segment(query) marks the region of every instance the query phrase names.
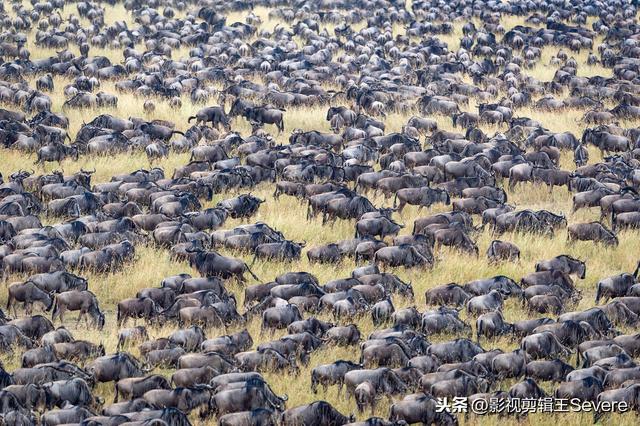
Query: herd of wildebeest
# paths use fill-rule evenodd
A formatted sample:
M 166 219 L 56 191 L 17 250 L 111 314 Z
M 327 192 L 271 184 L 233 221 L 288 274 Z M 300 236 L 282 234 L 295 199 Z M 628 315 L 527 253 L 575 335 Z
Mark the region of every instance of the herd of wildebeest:
M 0 164 L 13 150 L 24 153 L 23 168 L 0 178 L 0 263 L 7 304 L 0 321 L 0 350 L 20 358 L 20 368 L 0 370 L 0 413 L 6 425 L 187 425 L 198 421 L 232 425 L 346 425 L 456 424 L 462 417 L 436 409 L 437 398 L 499 399 L 557 397 L 596 402 L 625 400 L 631 411 L 640 411 L 640 333 L 632 333 L 640 314 L 639 270 L 598 278 L 591 309 L 571 311 L 584 296 L 576 282 L 590 274 L 588 263 L 565 254 L 552 253 L 519 281 L 503 275 L 457 284 L 430 285 L 409 307 L 395 309 L 398 300 L 414 300 L 413 285 L 400 277 L 410 267 L 428 277 L 443 247 L 495 264 L 520 261 L 520 250 L 508 236 L 527 233 L 538 240 L 566 233 L 568 241 L 591 241 L 602 252 L 618 245 L 618 232 L 640 228 L 640 127 L 640 31 L 635 0 L 441 1 L 343 0 L 123 1 L 131 20 L 112 22 L 106 18 L 116 1 L 31 0 L 1 2 L 0 16 Z M 140 245 L 160 246 L 185 265 L 185 271 L 122 300 L 108 313 L 86 279 L 130 268 Z M 266 201 L 277 206 L 282 197 L 297 197 L 310 221 L 322 221 L 329 234 L 335 221 L 352 221 L 354 237 L 310 248 L 254 217 Z M 273 391 L 263 374 L 277 372 L 295 379 L 316 350 L 345 345 L 361 355 L 358 362 L 336 359 L 311 367 L 310 404 L 294 407 Z M 145 153 L 151 166 L 95 183 L 92 170 L 45 172 L 52 163 L 72 167 L 79 158 L 125 154 Z M 510 205 L 507 195 L 533 184 L 565 187 L 573 196 L 572 213 Z M 321 282 L 309 271 L 292 271 L 273 277 L 257 277 L 250 261 L 296 262 L 304 255 L 309 264 L 356 264 L 351 276 Z M 116 116 L 119 95 L 135 93 L 149 115 L 163 102 L 177 112 L 189 105 L 199 105 L 187 122 Z M 581 133 L 554 132 L 518 111 L 543 111 L 556 116 L 577 110 Z M 104 328 L 105 312 L 116 316 L 118 345 L 116 353 L 105 353 L 104 345 L 82 340 L 82 327 Z M 306 107 L 326 111 L 327 131 L 293 128 L 286 121 Z M 334 385 L 358 410 L 342 413 L 321 396 Z M 534 318 L 507 323 L 501 308 L 512 297 Z M 600 221 L 568 223 L 567 215 L 585 208 L 600 208 Z M 189 161 L 172 171 L 153 166 L 164 158 L 190 152 Z M 390 400 L 389 414 L 354 423 L 382 401 Z M 398 218 L 409 204 L 422 212 L 409 230 Z M 490 349 L 495 337 L 506 335 L 515 341 L 516 350 Z M 105 401 L 94 389 L 105 381 L 114 384 L 114 401 Z M 555 70 L 549 82 L 536 79 L 528 71 L 540 66 Z M 89 121 L 70 124 L 70 112 L 98 110 Z M 398 132 L 385 131 L 390 115 L 408 117 Z M 151 340 L 149 330 L 171 323 L 175 331 Z M 599 67 L 606 76 L 582 77 L 579 67 Z M 486 251 L 477 247 L 478 232 L 494 235 Z M 372 321 L 375 332 L 363 336 L 356 321 Z M 250 335 L 245 326 L 254 319 L 261 322 L 260 335 Z M 251 194 L 254 188 L 271 188 L 268 201 Z M 431 205 L 450 205 L 447 212 L 429 214 Z M 502 19 L 516 17 L 522 24 L 504 28 Z M 177 48 L 188 49 L 188 58 L 171 56 Z M 91 52 L 117 51 L 119 60 Z M 268 8 L 268 18 L 252 12 L 257 7 Z M 229 218 L 243 220 L 237 227 L 224 226 Z M 233 281 L 243 287 L 244 295 L 229 289 Z M 242 23 L 225 18 L 231 14 L 243 13 Z M 384 195 L 383 204 L 370 201 L 373 194 Z M 555 381 L 552 394 L 539 385 Z M 279 21 L 277 26 L 263 27 L 265 19 Z M 275 329 L 289 333 L 271 341 Z M 438 125 L 451 119 L 453 132 Z

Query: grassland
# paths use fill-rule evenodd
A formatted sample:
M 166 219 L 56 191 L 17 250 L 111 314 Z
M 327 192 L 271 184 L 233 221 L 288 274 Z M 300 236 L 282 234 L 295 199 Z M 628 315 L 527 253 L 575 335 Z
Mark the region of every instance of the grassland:
M 484 254 L 493 237 L 487 229 L 476 236 L 481 255 L 477 258 L 446 249 L 436 253 L 437 261 L 432 269 L 394 270 L 399 276 L 413 284 L 416 296 L 414 301 L 394 298 L 395 308 L 414 305 L 421 311 L 425 309 L 424 291 L 434 286 L 451 282 L 463 283 L 475 279 L 503 274 L 518 280 L 534 270 L 535 261 L 567 253 L 587 262 L 587 278 L 576 282 L 584 297 L 573 309 L 583 309 L 593 305 L 595 284 L 601 278 L 635 268 L 639 255 L 638 233 L 625 231 L 619 235 L 620 245 L 614 249 L 587 243 L 567 244 L 565 231 L 560 231 L 552 238 L 518 234 L 506 234 L 501 238 L 514 242 L 522 251 L 520 262 L 490 265 Z M 75 326 L 75 318 L 69 315 L 65 325 L 71 329 L 76 337 L 104 343 L 108 352 L 115 352 L 117 337 L 114 310 L 118 300 L 133 296 L 142 288 L 158 286 L 163 277 L 182 272 L 194 273 L 187 264 L 170 260 L 168 251 L 152 246 L 137 246 L 135 261 L 120 272 L 104 275 L 88 274 L 90 288 L 98 295 L 102 307 L 107 313 L 107 325 L 102 332 Z M 272 198 L 272 186 L 264 184 L 255 188 L 251 193 L 267 200 L 252 220 L 266 222 L 296 241 L 306 241 L 308 247 L 353 237 L 353 222 L 339 221 L 331 226 L 322 226 L 320 219 L 306 221 L 306 204 L 289 197 L 281 197 L 278 202 Z M 66 161 L 59 165 L 33 166 L 35 157 L 0 148 L 0 172 L 5 176 L 19 169 L 35 169 L 36 173 L 45 173 L 60 168 L 66 173 L 95 168 L 94 183 L 108 181 L 112 175 L 149 167 L 146 155 L 138 152 L 102 157 L 81 157 L 79 162 Z M 337 396 L 335 389 L 314 396 L 310 391 L 310 370 L 312 366 L 340 359 L 358 360 L 359 349 L 328 347 L 314 353 L 308 367 L 302 368 L 298 376 L 283 374 L 265 374 L 276 393 L 289 395 L 289 407 L 324 398 L 344 413 L 355 413 L 355 403 Z M 134 116 L 172 120 L 180 130 L 187 128 L 187 118 L 201 107 L 183 98 L 183 107 L 176 112 L 157 98 L 155 112 L 147 115 L 142 108 L 144 98 L 120 92 L 118 108 L 65 111 L 71 122 L 71 138 L 83 124 L 102 112 L 124 117 Z M 549 192 L 546 187 L 525 184 L 508 193 L 509 202 L 520 208 L 526 207 L 566 213 L 569 223 L 597 220 L 600 212 L 595 209 L 583 210 L 571 215 L 571 194 L 561 187 Z M 349 260 L 336 266 L 309 264 L 304 255 L 302 260 L 292 263 L 256 262 L 252 269 L 265 282 L 286 271 L 310 271 L 322 282 L 348 276 L 355 265 Z M 460 424 L 517 424 L 554 425 L 560 422 L 574 426 L 593 422 L 590 414 L 553 415 L 536 414 L 521 420 L 511 418 L 460 416 Z M 285 115 L 286 133 L 275 136 L 279 143 L 287 143 L 288 132 L 295 129 L 329 131 L 328 124 L 325 120 L 326 105 L 303 109 L 290 108 Z M 569 110 L 558 113 L 548 113 L 522 108 L 517 115 L 532 117 L 553 131 L 569 131 L 579 136 L 584 127 L 578 120 L 583 111 Z M 547 64 L 557 50 L 546 48 L 539 64 L 527 73 L 541 80 L 551 80 L 556 69 Z M 416 217 L 445 210 L 444 205 L 419 213 L 415 207 L 407 207 L 399 220 L 407 226 L 402 233 L 409 233 Z M 509 322 L 532 317 L 516 300 L 508 300 L 503 313 Z M 175 168 L 188 162 L 189 154 L 173 154 L 157 164 L 169 177 Z M 576 56 L 579 75 L 610 75 L 610 70 L 586 65 L 586 51 Z M 59 111 L 64 100 L 62 88 L 71 81 L 56 76 L 55 91 L 51 96 L 54 110 Z M 398 131 L 411 115 L 394 113 L 384 119 L 388 131 Z M 257 345 L 263 341 L 281 336 L 284 332 L 261 336 L 259 322 L 254 319 L 247 326 Z M 514 349 L 519 342 L 504 338 L 481 342 L 484 348 Z M 109 21 L 132 19 L 119 4 L 107 11 Z M 623 415 L 603 420 L 610 424 L 632 425 L 638 423 L 635 415 Z M 287 25 L 269 18 L 267 9 L 258 8 L 253 12 L 262 18 L 264 28 L 271 29 L 277 24 Z M 365 336 L 373 330 L 371 319 L 366 315 L 355 322 Z M 452 48 L 457 48 L 462 24 L 456 23 L 453 35 L 443 36 Z M 19 367 L 18 355 L 2 354 L 1 358 L 8 370 Z M 106 49 L 89 52 L 107 56 L 116 62 L 122 58 L 119 50 Z M 149 329 L 151 337 L 167 336 L 176 326 Z M 113 386 L 100 384 L 97 391 L 109 402 L 112 398 Z M 244 136 L 250 133 L 248 123 L 237 119 L 232 126 Z M 53 51 L 29 46 L 33 58 L 54 55 Z M 389 402 L 383 398 L 374 413 L 385 418 L 388 414 Z M 390 206 L 392 201 L 373 194 L 368 194 L 376 206 Z M 241 306 L 244 291 L 238 284 L 229 284 Z M 436 117 L 441 128 L 452 130 L 450 118 Z M 563 169 L 574 169 L 570 156 L 567 152 L 562 159 Z M 207 336 L 215 336 L 236 330 L 208 329 Z M 116 93 L 113 83 L 103 82 L 101 91 Z M 228 23 L 244 19 L 244 12 L 228 16 Z M 206 207 L 214 206 L 221 198 L 235 193 L 218 194 Z M 507 29 L 523 22 L 510 18 L 504 22 Z M 591 149 L 591 162 L 600 161 L 599 153 Z M 0 305 L 6 302 L 6 289 L 0 289 Z M 448 339 L 453 336 L 429 336 L 433 342 Z M 236 226 L 241 221 L 229 219 L 224 228 Z M 223 251 L 251 262 L 251 256 Z M 484 127 L 490 133 L 507 130 L 499 127 Z M 68 5 L 64 12 L 66 18 L 73 12 Z M 552 390 L 553 384 L 543 383 L 546 391 Z M 624 126 L 633 126 L 639 123 L 620 123 Z M 131 348 L 132 353 L 138 355 L 137 348 Z M 13 276 L 11 282 L 24 277 Z M 321 318 L 331 320 L 329 316 L 322 314 Z M 502 388 L 509 386 L 511 382 L 504 382 Z M 178 57 L 186 53 L 179 49 Z

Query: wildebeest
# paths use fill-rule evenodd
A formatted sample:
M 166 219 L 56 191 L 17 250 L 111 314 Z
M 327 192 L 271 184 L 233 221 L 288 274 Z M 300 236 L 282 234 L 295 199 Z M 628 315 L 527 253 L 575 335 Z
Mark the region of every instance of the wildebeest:
M 432 265 L 434 261 L 430 249 L 425 244 L 417 245 L 403 244 L 399 246 L 382 247 L 374 253 L 374 263 L 386 265 L 393 267 L 398 266 L 412 267 L 417 266 L 424 266 L 428 267 Z
M 244 281 L 243 272 L 249 272 L 255 280 L 260 281 L 258 277 L 250 270 L 247 264 L 240 260 L 224 256 L 214 251 L 207 251 L 199 250 L 192 254 L 190 261 L 191 265 L 195 267 L 202 276 L 216 276 L 224 278 L 236 277 L 239 281 Z
M 622 273 L 611 277 L 605 278 L 599 281 L 596 286 L 596 296 L 595 303 L 598 304 L 601 298 L 604 298 L 605 302 L 611 298 L 625 296 L 632 286 L 636 284 L 639 271 L 640 273 L 640 263 L 633 274 L 626 273 Z
M 568 233 L 567 239 L 569 240 L 592 241 L 601 242 L 606 245 L 613 245 L 617 246 L 619 242 L 617 237 L 614 233 L 599 222 L 591 222 L 589 223 L 570 224 L 567 229 Z
M 150 375 L 152 376 L 127 378 L 122 379 L 116 382 L 114 396 L 114 403 L 117 402 L 120 396 L 124 397 L 124 399 L 133 399 L 141 397 L 148 391 L 154 389 L 171 389 L 168 381 L 165 377 L 158 375 Z
M 584 279 L 586 275 L 586 266 L 585 262 L 567 255 L 560 255 L 550 259 L 541 261 L 536 264 L 536 271 L 549 271 L 558 270 L 570 275 L 571 274 L 576 274 L 579 278 Z
M 391 220 L 385 217 L 378 217 L 380 218 L 360 219 L 356 224 L 356 238 L 361 237 L 371 237 L 380 236 L 381 239 L 388 235 L 396 236 L 403 227 L 403 225 L 398 224 Z
M 223 415 L 229 413 L 252 410 L 259 408 L 265 408 L 279 410 L 283 410 L 285 401 L 289 398 L 285 395 L 282 398 L 274 394 L 268 386 L 263 381 L 249 380 L 244 382 L 244 386 L 225 390 L 221 390 L 214 395 L 210 402 L 212 411 L 218 415 Z
M 439 413 L 436 407 L 436 401 L 432 396 L 422 393 L 419 394 L 407 395 L 404 399 L 393 404 L 390 409 L 389 419 L 396 422 L 403 421 L 408 424 L 417 423 L 430 424 L 434 423 L 441 424 L 454 424 L 455 420 L 451 414 L 445 411 Z
M 22 283 L 16 283 L 11 285 L 8 289 L 7 310 L 10 310 L 13 304 L 21 301 L 24 305 L 27 316 L 31 311 L 31 307 L 34 302 L 39 302 L 47 311 L 51 309 L 53 305 L 53 297 L 48 293 L 42 290 L 35 284 L 29 281 Z M 16 311 L 15 306 L 13 306 L 15 313 Z
M 448 192 L 442 189 L 434 189 L 427 187 L 421 187 L 417 188 L 405 188 L 397 190 L 394 199 L 394 209 L 396 206 L 396 202 L 399 198 L 398 212 L 401 213 L 406 204 L 419 206 L 419 210 L 423 208 L 439 202 L 449 206 L 450 202 L 450 198 Z
M 88 320 L 87 316 L 91 317 L 95 326 L 100 329 L 104 326 L 105 320 L 104 314 L 99 309 L 97 297 L 92 292 L 85 290 L 83 291 L 73 290 L 57 294 L 55 298 L 52 315 L 52 321 L 58 316 L 62 322 L 64 314 L 67 310 L 76 311 L 80 311 L 77 322 L 78 324 L 83 317 L 88 325 Z
M 231 131 L 229 120 L 224 111 L 221 107 L 217 106 L 203 108 L 197 111 L 195 115 L 188 118 L 188 122 L 191 122 L 192 119 L 196 119 L 199 124 L 205 124 L 210 121 L 213 127 L 218 128 L 220 124 L 227 131 Z
M 108 355 L 97 358 L 87 365 L 86 369 L 96 381 L 100 382 L 117 381 L 125 378 L 142 376 L 146 372 L 142 367 L 137 359 L 125 352 L 121 352 L 114 355 Z
M 534 359 L 542 358 L 555 355 L 568 355 L 572 352 L 560 343 L 555 335 L 550 332 L 541 332 L 524 337 L 521 342 L 521 347 L 527 354 L 529 356 Z
M 145 297 L 139 298 L 131 298 L 120 301 L 117 306 L 117 320 L 119 327 L 128 321 L 126 320 L 131 317 L 135 319 L 140 318 L 150 321 L 160 313 L 160 308 L 151 298 Z
M 322 424 L 345 424 L 355 420 L 355 416 L 348 417 L 340 413 L 326 401 L 318 401 L 310 404 L 289 409 L 283 412 L 281 416 L 281 421 L 283 426 L 292 426 L 300 424 L 311 424 L 315 423 Z
M 492 261 L 515 261 L 519 260 L 520 256 L 520 250 L 515 244 L 505 241 L 493 240 L 490 244 L 487 250 L 487 257 Z

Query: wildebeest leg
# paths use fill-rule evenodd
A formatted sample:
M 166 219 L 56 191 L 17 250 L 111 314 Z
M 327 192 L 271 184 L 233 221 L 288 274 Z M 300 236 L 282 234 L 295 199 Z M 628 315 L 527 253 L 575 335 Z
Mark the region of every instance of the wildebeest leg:
M 76 324 L 76 328 L 78 328 L 82 317 L 82 312 L 80 312 L 77 318 Z
M 13 301 L 13 298 L 10 292 L 9 291 L 7 302 L 6 308 L 9 313 L 11 310 L 12 305 Z M 15 307 L 14 309 L 14 314 L 15 312 Z M 17 318 L 17 313 L 16 316 Z
M 328 217 L 326 210 L 326 208 L 323 212 L 322 217 L 322 225 L 325 225 L 327 221 L 327 215 Z
M 117 343 L 116 352 L 119 352 L 122 347 L 124 346 L 125 340 L 122 335 L 119 335 L 118 341 Z

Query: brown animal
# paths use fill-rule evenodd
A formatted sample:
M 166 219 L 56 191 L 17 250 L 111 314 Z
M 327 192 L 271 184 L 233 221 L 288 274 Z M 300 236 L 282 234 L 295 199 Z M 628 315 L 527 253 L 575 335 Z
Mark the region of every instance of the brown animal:
M 122 326 L 130 318 L 142 318 L 150 323 L 153 319 L 157 317 L 160 312 L 160 308 L 150 297 L 137 297 L 135 298 L 130 298 L 120 301 L 117 305 L 117 320 L 118 326 Z
M 591 222 L 589 223 L 581 223 L 569 225 L 567 229 L 568 233 L 567 239 L 570 241 L 578 240 L 583 241 L 590 241 L 601 242 L 606 245 L 612 245 L 617 246 L 619 242 L 617 236 L 600 222 Z
M 509 242 L 498 240 L 493 240 L 490 244 L 487 252 L 487 256 L 491 262 L 506 261 L 518 261 L 520 258 L 520 251 L 518 247 L 514 244 Z
M 61 322 L 65 322 L 63 316 L 66 311 L 80 311 L 76 325 L 78 325 L 84 316 L 85 322 L 88 327 L 88 320 L 87 316 L 91 317 L 95 326 L 99 329 L 104 328 L 105 318 L 104 314 L 100 311 L 97 298 L 95 294 L 89 291 L 83 291 L 73 290 L 58 294 L 55 298 L 54 306 L 52 316 L 52 321 L 59 317 Z
M 144 377 L 134 377 L 121 379 L 115 383 L 114 403 L 116 403 L 121 395 L 124 400 L 129 400 L 142 397 L 146 392 L 155 389 L 172 389 L 168 381 L 164 376 L 158 375 L 151 375 Z
M 15 283 L 9 286 L 8 291 L 7 310 L 9 310 L 13 307 L 15 316 L 17 317 L 17 312 L 14 302 L 22 302 L 24 305 L 26 315 L 31 315 L 31 310 L 33 303 L 37 302 L 41 303 L 44 309 L 49 312 L 53 305 L 53 299 L 50 294 L 42 290 L 32 282 L 28 281 L 24 283 Z
M 105 349 L 103 343 L 97 345 L 87 341 L 80 340 L 76 340 L 71 342 L 67 342 L 55 343 L 53 346 L 53 351 L 59 359 L 63 359 L 71 361 L 74 360 L 78 360 L 82 361 L 99 356 L 105 356 Z

